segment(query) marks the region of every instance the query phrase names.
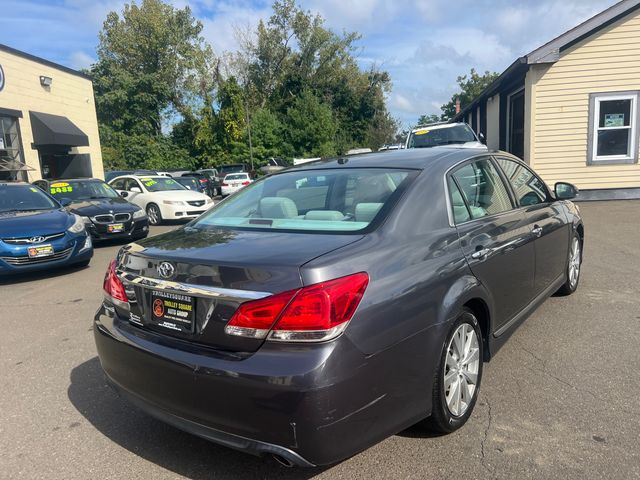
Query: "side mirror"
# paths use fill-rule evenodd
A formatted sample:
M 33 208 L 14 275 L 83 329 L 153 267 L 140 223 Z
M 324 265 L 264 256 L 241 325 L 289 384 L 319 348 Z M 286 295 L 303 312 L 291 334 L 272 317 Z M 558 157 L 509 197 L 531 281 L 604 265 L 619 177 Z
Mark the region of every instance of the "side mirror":
M 130 188 L 130 192 L 138 193 L 142 193 L 142 191 L 139 187 L 135 186 L 134 186 Z
M 554 187 L 555 195 L 558 200 L 569 200 L 577 197 L 579 192 L 578 188 L 574 185 L 570 183 L 564 182 L 557 182 Z
M 126 191 L 121 191 L 120 194 L 120 196 L 124 198 L 127 197 L 128 197 L 128 192 Z
M 68 207 L 72 202 L 72 200 L 68 198 L 65 197 L 60 199 L 59 202 L 63 207 Z
M 478 137 L 481 143 L 486 145 L 486 138 L 484 134 L 479 132 Z

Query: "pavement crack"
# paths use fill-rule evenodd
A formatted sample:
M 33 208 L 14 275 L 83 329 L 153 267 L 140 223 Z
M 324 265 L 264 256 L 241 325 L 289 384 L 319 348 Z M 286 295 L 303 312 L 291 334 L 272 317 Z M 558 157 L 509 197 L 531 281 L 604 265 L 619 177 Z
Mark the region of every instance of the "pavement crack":
M 496 467 L 492 468 L 487 462 L 487 457 L 485 447 L 488 441 L 488 437 L 491 426 L 493 421 L 491 404 L 488 396 L 486 396 L 485 399 L 487 407 L 487 412 L 488 418 L 487 422 L 481 442 L 481 463 L 484 469 L 488 471 L 496 479 Z

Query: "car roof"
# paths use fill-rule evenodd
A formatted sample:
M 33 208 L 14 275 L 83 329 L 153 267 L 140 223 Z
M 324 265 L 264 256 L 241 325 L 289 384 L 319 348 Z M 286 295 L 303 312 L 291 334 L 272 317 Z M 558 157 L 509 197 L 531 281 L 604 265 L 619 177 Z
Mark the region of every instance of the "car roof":
M 482 155 L 500 154 L 515 158 L 511 154 L 497 151 L 490 151 L 485 148 L 463 148 L 452 146 L 444 146 L 440 147 L 403 149 L 344 157 L 340 157 L 310 162 L 295 166 L 273 174 L 274 175 L 295 170 L 313 170 L 329 168 L 381 168 L 416 169 L 435 172 L 448 169 L 466 160 Z

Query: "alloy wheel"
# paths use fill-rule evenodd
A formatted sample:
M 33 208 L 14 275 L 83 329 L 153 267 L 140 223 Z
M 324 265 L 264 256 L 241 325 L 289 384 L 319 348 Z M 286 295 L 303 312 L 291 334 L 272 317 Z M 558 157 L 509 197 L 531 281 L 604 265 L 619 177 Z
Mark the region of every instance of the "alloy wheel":
M 581 265 L 581 248 L 579 239 L 574 237 L 572 243 L 570 252 L 569 265 L 569 274 L 570 288 L 575 289 L 577 285 L 579 277 Z
M 448 344 L 444 369 L 444 389 L 447 408 L 452 415 L 458 417 L 464 415 L 471 403 L 476 393 L 480 361 L 478 337 L 474 328 L 469 323 L 462 323 L 455 331 Z
M 152 205 L 148 207 L 147 212 L 149 219 L 150 223 L 156 226 L 159 222 L 159 213 L 158 208 Z

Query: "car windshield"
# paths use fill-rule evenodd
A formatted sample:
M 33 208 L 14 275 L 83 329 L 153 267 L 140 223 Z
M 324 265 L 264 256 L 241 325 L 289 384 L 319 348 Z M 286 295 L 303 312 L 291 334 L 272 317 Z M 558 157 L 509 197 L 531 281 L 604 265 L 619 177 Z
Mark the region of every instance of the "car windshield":
M 223 174 L 226 174 L 240 172 L 244 171 L 244 165 L 240 164 L 236 164 L 232 165 L 229 165 L 221 166 L 219 171 Z
M 92 199 L 113 198 L 119 198 L 118 194 L 112 187 L 101 181 L 66 180 L 64 181 L 56 181 L 50 184 L 48 189 L 49 193 L 57 199 L 67 198 L 74 201 L 79 201 Z
M 172 178 L 166 177 L 146 177 L 139 179 L 142 183 L 149 192 L 169 191 L 178 190 L 183 190 L 186 188 Z
M 223 202 L 190 224 L 194 228 L 230 227 L 234 228 L 347 233 L 363 230 L 379 216 L 383 215 L 395 201 L 404 187 L 415 177 L 418 171 L 397 169 L 363 168 L 332 169 L 291 171 L 266 177 L 248 186 Z
M 456 125 L 450 127 L 429 129 L 429 127 L 419 129 L 411 133 L 409 139 L 407 148 L 424 148 L 456 144 L 463 144 L 469 142 L 477 142 L 476 138 L 471 128 L 466 125 Z
M 0 213 L 40 210 L 48 210 L 61 207 L 58 204 L 36 187 L 28 185 L 14 185 L 12 186 L 0 184 Z
M 226 182 L 227 181 L 234 180 L 248 180 L 248 175 L 246 174 L 230 174 L 225 177 Z
M 199 183 L 197 179 L 188 177 L 183 177 L 176 180 L 182 185 L 191 190 L 198 190 L 199 188 Z

